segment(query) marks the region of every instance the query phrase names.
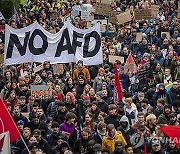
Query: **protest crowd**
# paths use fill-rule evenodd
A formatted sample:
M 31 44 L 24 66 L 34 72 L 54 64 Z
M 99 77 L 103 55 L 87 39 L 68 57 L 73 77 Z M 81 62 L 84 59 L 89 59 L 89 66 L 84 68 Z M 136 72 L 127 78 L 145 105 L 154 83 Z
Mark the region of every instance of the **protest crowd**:
M 178 9 L 178 0 L 68 0 L 27 0 L 16 9 L 14 16 L 10 19 L 0 18 L 0 26 L 3 27 L 6 23 L 12 28 L 17 30 L 24 28 L 36 22 L 52 35 L 60 32 L 66 21 L 68 21 L 75 27 L 83 31 L 100 23 L 100 29 L 102 49 L 102 63 L 97 65 L 86 65 L 82 59 L 79 59 L 75 62 L 52 64 L 49 60 L 42 63 L 32 61 L 19 64 L 7 65 L 1 61 L 0 68 L 0 95 L 22 136 L 11 143 L 11 154 L 18 154 L 66 154 L 174 154 L 180 154 L 180 133 L 166 129 L 164 131 L 173 133 L 177 135 L 176 141 L 172 139 L 165 133 L 164 134 L 160 127 L 171 126 L 180 126 L 180 24 L 179 20 L 180 16 Z M 5 55 L 5 30 L 0 29 L 0 55 Z M 87 8 L 85 16 L 81 15 L 83 6 Z M 44 86 L 47 90 L 38 89 L 38 85 Z M 117 78 L 120 82 L 120 87 L 117 86 Z M 138 9 L 142 11 L 138 16 Z M 156 10 L 152 8 L 156 5 Z

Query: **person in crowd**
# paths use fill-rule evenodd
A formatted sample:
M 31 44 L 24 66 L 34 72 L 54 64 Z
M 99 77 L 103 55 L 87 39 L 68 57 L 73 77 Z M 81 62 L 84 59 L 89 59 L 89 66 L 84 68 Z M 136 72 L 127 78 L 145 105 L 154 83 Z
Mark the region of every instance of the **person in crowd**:
M 68 136 L 74 131 L 75 127 L 75 121 L 77 118 L 77 116 L 72 112 L 67 112 L 67 113 L 65 117 L 65 123 L 64 121 L 61 125 L 60 123 L 59 130 L 62 131 Z
M 42 139 L 41 131 L 38 129 L 37 129 L 33 131 L 32 134 L 36 139 L 40 148 L 41 149 L 48 154 L 50 154 L 50 147 L 47 141 L 43 138 Z
M 109 124 L 107 127 L 107 134 L 104 138 L 103 136 L 102 145 L 103 150 L 105 148 L 106 148 L 111 152 L 113 152 L 115 149 L 115 142 L 117 141 L 121 141 L 122 143 L 123 149 L 126 145 L 127 144 L 125 139 L 120 131 L 116 131 L 115 126 L 113 124 Z
M 117 130 L 118 126 L 119 128 L 119 122 L 121 118 L 121 115 L 118 114 L 117 107 L 115 104 L 110 104 L 108 107 L 108 115 L 105 119 L 105 123 L 108 125 L 109 124 L 113 124 Z

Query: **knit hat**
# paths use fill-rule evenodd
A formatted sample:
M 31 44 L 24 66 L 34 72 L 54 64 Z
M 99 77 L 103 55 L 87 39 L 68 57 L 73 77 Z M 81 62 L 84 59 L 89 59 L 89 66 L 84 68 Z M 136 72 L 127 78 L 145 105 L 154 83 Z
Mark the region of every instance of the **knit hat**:
M 24 122 L 21 120 L 20 119 L 17 123 L 17 125 L 23 125 L 24 127 Z
M 102 92 L 100 91 L 99 91 L 95 94 L 98 95 L 102 98 L 103 96 Z
M 62 94 L 60 93 L 58 93 L 53 97 L 56 98 L 61 101 L 62 99 Z
M 104 69 L 110 68 L 111 67 L 107 64 L 105 64 L 104 67 Z
M 84 98 L 84 103 L 85 105 L 89 105 L 90 103 L 90 96 L 84 96 L 83 100 Z
M 58 122 L 53 122 L 51 128 L 59 127 L 59 126 Z

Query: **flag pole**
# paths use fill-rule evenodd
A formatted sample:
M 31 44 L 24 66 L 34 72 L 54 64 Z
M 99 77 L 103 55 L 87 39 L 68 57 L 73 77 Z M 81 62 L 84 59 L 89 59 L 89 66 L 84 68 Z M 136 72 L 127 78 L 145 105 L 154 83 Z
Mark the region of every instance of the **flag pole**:
M 22 136 L 21 134 L 20 137 L 24 144 L 29 154 L 31 154 L 30 150 L 29 149 Z

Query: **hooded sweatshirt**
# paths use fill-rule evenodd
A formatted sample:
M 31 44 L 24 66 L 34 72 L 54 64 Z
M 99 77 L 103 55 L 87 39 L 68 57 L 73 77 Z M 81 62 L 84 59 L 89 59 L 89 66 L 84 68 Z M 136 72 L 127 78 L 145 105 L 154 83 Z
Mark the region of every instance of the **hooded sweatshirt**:
M 126 140 L 127 143 L 131 142 L 130 141 L 130 136 L 134 134 L 135 133 L 135 129 L 130 126 L 129 120 L 125 115 L 123 116 L 122 116 L 119 123 L 120 123 L 120 127 L 119 125 L 118 130 L 122 132 L 123 135 Z M 122 126 L 122 122 L 126 122 L 127 123 L 127 127 L 124 127 Z

